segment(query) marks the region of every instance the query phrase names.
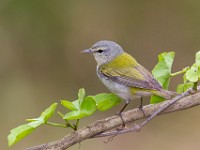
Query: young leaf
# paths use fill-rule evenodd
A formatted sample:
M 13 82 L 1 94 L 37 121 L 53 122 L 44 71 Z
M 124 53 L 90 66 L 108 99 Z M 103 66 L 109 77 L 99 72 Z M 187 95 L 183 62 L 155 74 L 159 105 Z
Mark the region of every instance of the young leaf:
M 79 110 L 75 111 L 71 111 L 65 114 L 65 117 L 64 115 L 63 119 L 72 120 L 76 120 L 82 118 L 86 116 L 84 113 Z
M 154 104 L 159 103 L 165 100 L 164 98 L 159 96 L 153 95 L 152 95 L 150 100 L 150 104 Z
M 94 97 L 89 96 L 85 98 L 84 98 L 81 105 L 79 110 L 75 110 L 67 113 L 63 118 L 64 119 L 71 120 L 75 120 L 80 119 L 84 117 L 89 116 L 95 112 L 96 110 L 96 103 L 93 98 Z
M 61 100 L 61 104 L 65 107 L 70 110 L 77 110 L 77 109 L 72 102 L 65 100 Z
M 72 102 L 72 103 L 77 110 L 80 110 L 79 100 L 76 100 Z
M 41 125 L 45 123 L 43 120 L 39 120 L 37 121 L 31 122 L 27 124 L 21 125 L 11 130 L 9 135 L 8 136 L 8 145 L 11 146 L 13 145 L 28 135 L 34 131 L 34 129 Z
M 54 103 L 46 109 L 44 110 L 46 111 L 42 112 L 41 116 L 44 120 L 46 122 L 54 113 L 57 106 L 57 103 Z
M 196 64 L 199 68 L 200 64 L 200 52 L 199 50 L 196 54 L 195 61 Z
M 152 73 L 154 77 L 161 85 L 164 89 L 168 89 L 169 84 L 171 75 L 171 70 L 175 54 L 174 52 L 165 52 L 161 54 L 158 57 L 158 63 L 154 68 L 152 71 Z M 164 100 L 163 98 L 156 96 L 153 95 L 150 100 L 151 105 L 152 104 L 160 102 Z
M 85 90 L 86 89 L 83 88 L 79 89 L 78 96 L 79 105 L 81 105 L 83 100 L 84 100 L 85 94 Z
M 9 135 L 8 136 L 8 142 L 9 146 L 11 146 L 17 142 L 22 139 L 33 131 L 34 129 L 43 124 L 54 114 L 57 104 L 58 103 L 53 103 L 51 106 L 46 109 L 41 113 L 40 117 L 32 119 L 28 119 L 26 120 L 30 122 L 27 124 L 22 125 L 15 128 L 11 130 Z
M 8 136 L 8 143 L 9 147 L 16 143 L 17 142 L 22 139 L 29 134 L 35 129 L 27 124 L 25 124 L 20 126 L 19 126 L 11 130 L 9 135 Z
M 97 105 L 97 109 L 101 111 L 105 111 L 120 103 L 121 102 L 121 98 L 120 98 L 117 96 L 113 94 L 109 94 L 103 93 L 102 94 L 98 94 L 94 96 L 94 100 L 95 100 Z
M 90 116 L 92 114 L 96 111 L 96 102 L 95 102 L 93 97 L 91 96 L 89 96 L 85 98 L 81 105 L 81 112 L 84 112 L 85 115 Z
M 40 116 L 41 117 L 29 119 L 26 119 L 26 121 L 31 122 L 45 122 L 44 118 Z
M 80 106 L 81 106 L 83 99 L 84 101 L 85 94 L 85 90 L 86 89 L 83 88 L 79 89 L 78 95 L 78 99 L 72 102 L 65 100 L 61 100 L 61 103 L 62 105 L 70 110 L 71 110 L 75 111 L 80 110 Z
M 192 87 L 193 87 L 194 83 L 185 83 L 183 84 L 179 84 L 177 87 L 176 92 L 178 93 L 182 93 L 188 91 L 186 90 Z
M 31 122 L 27 124 L 33 128 L 36 128 L 45 123 L 45 121 L 41 119 L 36 120 L 38 121 Z
M 154 68 L 152 71 L 152 73 L 154 77 L 161 85 L 164 89 L 167 89 L 168 88 L 171 72 L 171 70 L 175 54 L 174 52 L 165 52 L 161 54 L 158 57 L 158 63 Z
M 186 75 L 186 79 L 191 82 L 193 82 L 193 83 L 198 81 L 200 77 L 200 71 L 198 66 L 196 66 L 198 65 L 194 63 L 190 69 L 188 70 L 187 71 L 185 75 Z

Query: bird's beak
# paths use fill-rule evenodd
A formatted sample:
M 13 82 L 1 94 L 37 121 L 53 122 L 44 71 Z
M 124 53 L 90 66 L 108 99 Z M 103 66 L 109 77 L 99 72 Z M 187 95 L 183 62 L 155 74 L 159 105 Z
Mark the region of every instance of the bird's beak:
M 86 49 L 86 50 L 81 51 L 81 53 L 90 54 L 88 53 L 92 53 L 94 52 L 90 49 Z

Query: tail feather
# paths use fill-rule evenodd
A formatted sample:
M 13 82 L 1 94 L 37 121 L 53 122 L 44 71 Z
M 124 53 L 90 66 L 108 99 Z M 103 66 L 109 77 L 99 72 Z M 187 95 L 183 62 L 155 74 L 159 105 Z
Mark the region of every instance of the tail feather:
M 166 99 L 169 99 L 174 97 L 180 94 L 177 93 L 172 91 L 162 89 L 158 91 L 155 91 L 154 94 L 161 97 L 162 97 Z

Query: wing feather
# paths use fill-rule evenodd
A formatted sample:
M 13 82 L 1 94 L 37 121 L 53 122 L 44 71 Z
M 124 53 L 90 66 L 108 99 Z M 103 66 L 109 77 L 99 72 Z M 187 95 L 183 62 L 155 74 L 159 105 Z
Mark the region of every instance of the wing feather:
M 124 68 L 110 68 L 108 69 L 100 68 L 100 72 L 109 79 L 124 85 L 132 87 L 140 88 L 150 90 L 158 90 L 162 88 L 160 84 L 155 80 L 151 73 L 142 66 L 140 65 L 136 65 L 138 66 L 131 66 Z

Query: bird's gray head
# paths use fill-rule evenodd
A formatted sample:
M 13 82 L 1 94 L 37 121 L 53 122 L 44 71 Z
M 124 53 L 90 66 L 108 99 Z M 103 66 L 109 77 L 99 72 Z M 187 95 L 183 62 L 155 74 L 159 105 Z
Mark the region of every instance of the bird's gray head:
M 106 63 L 112 60 L 113 59 L 117 56 L 123 53 L 124 52 L 120 45 L 119 45 L 116 43 L 112 41 L 102 40 L 104 41 L 100 41 L 94 44 L 90 49 L 85 49 L 87 50 L 82 51 L 82 53 L 91 53 L 93 54 L 98 65 L 101 65 Z

